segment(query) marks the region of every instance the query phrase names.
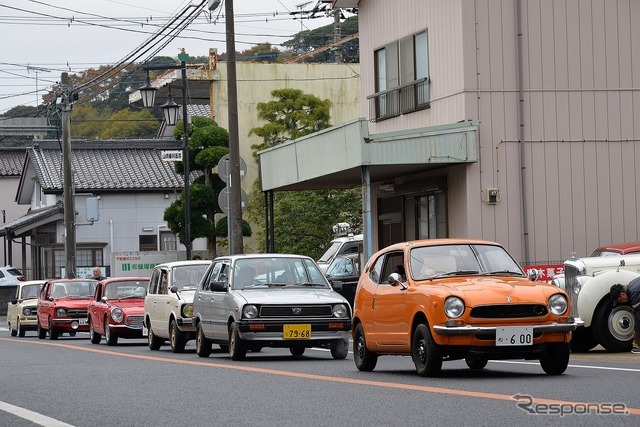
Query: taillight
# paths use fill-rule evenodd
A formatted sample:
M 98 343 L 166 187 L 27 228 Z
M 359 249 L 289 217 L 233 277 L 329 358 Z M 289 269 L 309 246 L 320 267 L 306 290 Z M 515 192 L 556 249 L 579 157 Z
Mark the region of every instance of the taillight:
M 17 276 L 17 280 L 20 281 L 26 281 L 26 280 L 25 276 Z

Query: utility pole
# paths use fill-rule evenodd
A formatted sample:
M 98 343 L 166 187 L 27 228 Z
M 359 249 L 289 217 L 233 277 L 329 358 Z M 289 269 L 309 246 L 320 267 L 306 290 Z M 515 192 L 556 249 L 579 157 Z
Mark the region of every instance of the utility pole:
M 230 224 L 229 245 L 229 251 L 230 255 L 243 253 L 242 216 L 240 177 L 240 158 L 237 101 L 237 80 L 236 73 L 235 38 L 233 0 L 225 0 L 226 43 L 227 55 L 228 108 L 229 132 L 229 178 L 228 184 L 230 195 L 230 200 L 228 220 Z
M 341 10 L 336 8 L 333 12 L 334 20 L 334 38 L 333 40 L 336 45 L 334 48 L 334 63 L 343 63 L 342 49 L 342 45 L 337 43 L 342 38 L 341 33 L 341 26 L 340 22 L 341 14 Z
M 66 274 L 67 278 L 75 278 L 76 272 L 76 238 L 75 215 L 74 191 L 72 169 L 72 156 L 70 136 L 70 115 L 72 103 L 68 72 L 64 72 L 61 76 L 61 83 L 62 95 L 55 101 L 61 111 L 62 125 L 63 159 L 64 205 L 65 240 Z

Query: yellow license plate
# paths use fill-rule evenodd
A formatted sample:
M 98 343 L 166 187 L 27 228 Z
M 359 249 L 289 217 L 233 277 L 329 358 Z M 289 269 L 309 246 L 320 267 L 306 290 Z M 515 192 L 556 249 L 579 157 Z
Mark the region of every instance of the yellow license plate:
M 311 324 L 284 324 L 283 327 L 283 339 L 307 339 L 311 338 Z

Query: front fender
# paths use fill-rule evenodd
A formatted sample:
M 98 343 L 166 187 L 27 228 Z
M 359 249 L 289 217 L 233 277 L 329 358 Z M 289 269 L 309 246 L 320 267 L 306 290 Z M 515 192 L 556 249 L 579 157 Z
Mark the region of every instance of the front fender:
M 578 296 L 577 306 L 580 319 L 584 321 L 584 326 L 588 327 L 591 325 L 596 307 L 602 299 L 608 296 L 611 285 L 618 283 L 626 285 L 632 280 L 640 276 L 640 274 L 625 270 L 618 271 L 612 270 L 597 275 L 589 279 L 582 287 Z

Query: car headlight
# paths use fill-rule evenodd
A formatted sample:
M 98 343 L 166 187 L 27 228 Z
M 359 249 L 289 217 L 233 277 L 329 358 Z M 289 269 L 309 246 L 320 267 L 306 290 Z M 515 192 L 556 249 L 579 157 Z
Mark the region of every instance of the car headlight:
M 26 308 L 23 308 L 23 315 L 26 316 L 30 316 L 32 313 L 32 309 L 28 307 L 24 307 Z
M 549 307 L 552 313 L 556 315 L 563 315 L 567 311 L 568 305 L 567 300 L 564 295 L 560 294 L 554 294 L 549 299 Z
M 465 307 L 463 302 L 460 298 L 453 296 L 446 298 L 444 305 L 444 310 L 447 317 L 452 318 L 457 318 L 461 316 L 464 312 Z
M 333 316 L 336 318 L 343 318 L 348 316 L 349 311 L 346 305 L 344 304 L 337 304 L 333 306 Z
M 193 317 L 193 311 L 194 313 L 193 304 L 185 304 L 182 308 L 182 317 L 185 317 L 189 318 Z
M 250 319 L 253 319 L 258 317 L 258 311 L 259 313 L 257 306 L 250 304 L 243 306 L 243 317 Z
M 124 316 L 123 312 L 121 308 L 116 307 L 111 310 L 111 318 L 117 323 L 121 323 L 123 320 Z
M 60 308 L 56 309 L 56 316 L 59 317 L 63 317 L 67 316 L 67 310 L 63 308 Z

